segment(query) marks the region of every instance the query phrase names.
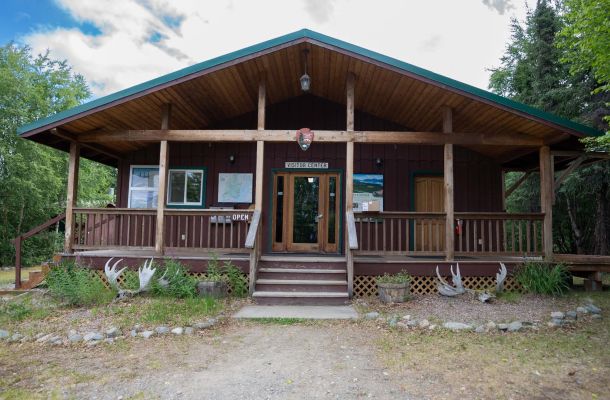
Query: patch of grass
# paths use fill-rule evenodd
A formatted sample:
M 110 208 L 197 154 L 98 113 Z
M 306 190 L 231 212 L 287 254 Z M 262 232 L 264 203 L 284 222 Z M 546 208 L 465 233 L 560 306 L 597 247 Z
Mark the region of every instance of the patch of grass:
M 3 391 L 0 395 L 0 399 L 5 400 L 30 400 L 41 399 L 46 398 L 42 394 L 31 391 L 26 389 L 18 388 L 10 388 Z
M 497 298 L 502 301 L 504 302 L 511 303 L 518 303 L 522 298 L 523 297 L 521 293 L 515 292 L 503 292 L 498 294 L 497 293 Z
M 277 317 L 279 318 L 255 318 L 250 320 L 261 324 L 280 325 L 293 325 L 300 324 L 310 321 L 302 318 L 283 318 Z
M 92 315 L 99 315 L 117 320 L 114 323 L 124 328 L 129 328 L 138 323 L 145 324 L 156 324 L 186 326 L 203 319 L 218 314 L 223 308 L 223 304 L 217 300 L 212 298 L 203 298 L 199 297 L 183 299 L 177 299 L 166 297 L 141 297 L 143 298 L 134 299 L 129 303 L 117 303 L 109 306 L 99 307 L 92 310 Z
M 541 262 L 528 262 L 518 268 L 514 278 L 520 283 L 523 288 L 532 293 L 554 296 L 564 294 L 569 288 L 569 279 L 570 275 L 566 266 L 562 264 L 549 265 Z
M 20 322 L 26 320 L 39 320 L 44 319 L 50 315 L 51 311 L 49 307 L 45 307 L 33 304 L 31 296 L 27 295 L 4 302 L 0 302 L 0 325 Z

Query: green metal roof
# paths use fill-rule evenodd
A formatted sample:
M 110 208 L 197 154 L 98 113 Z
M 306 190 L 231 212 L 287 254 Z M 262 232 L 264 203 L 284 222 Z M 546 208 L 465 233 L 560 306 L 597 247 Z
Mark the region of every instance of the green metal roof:
M 422 77 L 437 83 L 497 104 L 588 136 L 600 136 L 604 133 L 588 126 L 560 117 L 458 81 L 376 52 L 306 29 L 298 31 L 245 48 L 171 73 L 94 100 L 64 111 L 22 126 L 18 130 L 19 135 L 43 128 L 49 128 L 65 119 L 110 103 L 139 93 L 204 70 L 262 51 L 300 39 L 309 39 L 347 51 Z

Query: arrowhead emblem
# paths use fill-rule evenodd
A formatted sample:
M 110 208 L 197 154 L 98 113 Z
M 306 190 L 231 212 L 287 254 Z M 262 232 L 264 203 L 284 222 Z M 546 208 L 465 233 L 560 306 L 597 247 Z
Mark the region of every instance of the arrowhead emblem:
M 306 151 L 310 146 L 313 141 L 314 137 L 314 132 L 312 131 L 308 128 L 302 128 L 296 132 L 296 139 L 299 146 L 303 151 Z

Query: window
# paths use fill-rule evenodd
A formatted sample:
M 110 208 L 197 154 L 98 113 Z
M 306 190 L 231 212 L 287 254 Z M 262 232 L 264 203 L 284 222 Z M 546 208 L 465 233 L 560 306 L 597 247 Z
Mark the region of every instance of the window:
M 196 206 L 200 207 L 204 206 L 204 195 L 203 191 L 204 183 L 204 169 L 169 169 L 168 174 L 168 190 L 166 202 L 168 206 Z M 129 196 L 129 201 L 128 203 L 130 208 L 157 208 L 157 204 L 159 177 L 159 168 L 156 166 L 132 166 L 130 175 Z
M 169 169 L 169 175 L 167 205 L 179 205 L 202 206 L 204 170 L 186 169 Z
M 132 166 L 130 176 L 129 199 L 129 208 L 157 208 L 157 198 L 159 178 L 159 168 L 155 166 Z

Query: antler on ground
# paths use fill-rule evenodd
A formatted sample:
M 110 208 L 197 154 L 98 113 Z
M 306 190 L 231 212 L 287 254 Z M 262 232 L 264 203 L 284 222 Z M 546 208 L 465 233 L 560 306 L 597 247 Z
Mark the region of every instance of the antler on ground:
M 507 271 L 506 267 L 503 262 L 502 264 L 500 261 L 500 269 L 498 273 L 496 275 L 496 293 L 502 293 L 504 289 L 504 282 L 507 276 Z
M 462 284 L 461 275 L 459 267 L 459 264 L 457 264 L 456 269 L 457 273 L 454 273 L 453 266 L 450 266 L 450 271 L 452 275 L 452 281 L 455 286 L 450 285 L 440 274 L 438 264 L 436 270 L 438 281 L 437 287 L 440 294 L 446 296 L 450 296 L 450 297 L 465 293 L 465 289 Z
M 151 285 L 151 281 L 156 269 L 152 267 L 153 259 L 147 260 L 143 263 L 145 264 L 138 269 L 139 283 L 139 290 L 129 290 L 121 288 L 118 283 L 118 279 L 127 268 L 126 266 L 117 271 L 117 266 L 123 259 L 119 259 L 111 267 L 110 264 L 113 259 L 112 257 L 105 263 L 104 272 L 111 287 L 118 291 L 118 298 L 122 298 L 135 295 L 149 290 Z M 164 279 L 165 275 L 158 279 L 161 285 L 166 285 L 170 282 Z

